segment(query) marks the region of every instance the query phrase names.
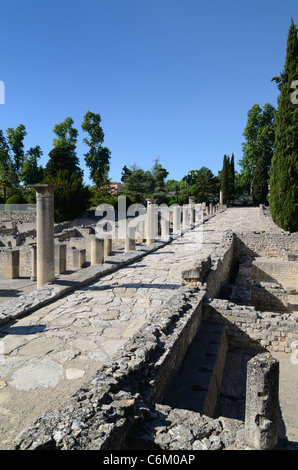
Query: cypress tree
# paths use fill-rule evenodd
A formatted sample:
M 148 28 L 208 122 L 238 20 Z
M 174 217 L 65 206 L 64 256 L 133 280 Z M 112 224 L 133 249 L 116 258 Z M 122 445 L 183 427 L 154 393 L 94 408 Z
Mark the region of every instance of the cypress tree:
M 229 167 L 229 197 L 230 199 L 234 197 L 235 191 L 235 168 L 234 159 L 234 155 L 232 152 L 232 154 Z
M 268 186 L 268 169 L 264 153 L 257 161 L 254 175 L 252 184 L 253 198 L 255 204 L 267 204 Z
M 224 155 L 223 164 L 223 166 L 220 177 L 221 181 L 221 188 L 223 195 L 223 203 L 226 204 L 228 203 L 229 199 L 230 190 L 229 185 L 229 174 L 230 172 L 228 156 Z
M 298 231 L 298 107 L 297 100 L 293 98 L 293 89 L 298 79 L 298 47 L 297 28 L 292 18 L 288 34 L 287 43 L 286 59 L 283 73 L 278 77 L 271 79 L 278 81 L 278 86 L 280 93 L 278 100 L 278 107 L 275 118 L 275 142 L 271 168 L 270 171 L 270 190 L 269 205 L 273 220 L 280 227 L 291 232 Z

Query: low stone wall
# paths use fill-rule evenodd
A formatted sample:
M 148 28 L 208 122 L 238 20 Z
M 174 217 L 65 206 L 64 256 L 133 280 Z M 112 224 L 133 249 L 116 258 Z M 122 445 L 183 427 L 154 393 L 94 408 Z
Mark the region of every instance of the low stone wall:
M 257 258 L 253 261 L 252 266 L 252 274 L 253 282 L 277 282 L 285 286 L 295 288 L 296 286 L 298 291 L 298 262 L 296 261 L 277 260 Z
M 259 311 L 278 311 L 280 312 L 285 311 L 289 311 L 288 306 L 288 296 L 286 292 L 283 287 L 276 283 L 269 283 L 261 282 L 252 286 L 251 293 L 251 304 Z
M 234 240 L 234 256 L 235 260 L 245 257 L 249 257 L 256 258 L 260 257 L 265 258 L 275 258 L 283 260 L 287 260 L 290 253 L 298 253 L 298 233 L 291 233 L 287 232 L 277 233 L 250 231 L 252 232 L 239 233 L 235 233 Z
M 204 299 L 203 320 L 216 323 L 224 323 L 226 326 L 226 331 L 230 347 L 238 348 L 257 349 L 255 350 L 266 348 L 269 352 L 279 351 L 289 353 L 293 352 L 291 345 L 293 341 L 298 341 L 298 315 L 291 313 L 258 312 L 254 307 L 236 305 L 226 300 L 220 299 Z

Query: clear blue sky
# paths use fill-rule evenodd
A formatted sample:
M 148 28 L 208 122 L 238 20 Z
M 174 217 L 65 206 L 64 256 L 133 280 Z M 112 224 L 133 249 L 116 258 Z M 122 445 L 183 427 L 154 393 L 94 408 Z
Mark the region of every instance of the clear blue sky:
M 271 78 L 283 71 L 288 31 L 292 17 L 298 23 L 298 0 L 252 0 L 248 2 L 232 0 L 207 2 L 198 0 L 63 0 L 56 1 L 17 0 L 13 2 L 1 2 L 0 15 L 0 33 L 1 55 L 0 79 L 5 83 L 5 104 L 0 105 L 0 128 L 5 132 L 8 127 L 17 127 L 21 122 L 26 128 L 25 148 L 40 145 L 44 153 L 40 163 L 45 167 L 54 137 L 53 126 L 70 116 L 79 132 L 77 151 L 84 173 L 85 182 L 89 183 L 89 172 L 84 163 L 84 154 L 88 150 L 82 140 L 85 135 L 81 130 L 82 117 L 88 110 L 101 115 L 105 136 L 104 145 L 111 150 L 111 168 L 109 176 L 114 181 L 120 181 L 123 166 L 136 164 L 145 170 L 150 169 L 156 157 L 169 172 L 168 179 L 180 179 L 190 171 L 206 166 L 216 175 L 222 166 L 223 155 L 234 153 L 236 163 L 242 156 L 243 132 L 246 124 L 248 111 L 255 103 L 263 107 L 267 102 L 277 107 L 278 90 Z

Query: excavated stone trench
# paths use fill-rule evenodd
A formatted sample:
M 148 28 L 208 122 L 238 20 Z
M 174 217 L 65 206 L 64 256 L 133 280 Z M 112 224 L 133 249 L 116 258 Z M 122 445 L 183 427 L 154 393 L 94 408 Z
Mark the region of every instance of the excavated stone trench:
M 263 344 L 253 341 L 253 347 L 242 346 L 236 347 L 230 344 L 223 323 L 215 323 L 204 320 L 201 325 L 162 403 L 177 408 L 191 410 L 215 418 L 224 417 L 245 421 L 245 404 L 247 369 L 247 364 L 250 359 L 266 349 Z M 272 264 L 275 264 L 275 271 L 280 272 L 280 264 L 283 270 L 288 268 L 290 261 L 276 260 L 269 258 L 261 259 L 248 257 L 233 260 L 227 281 L 223 282 L 216 301 L 232 302 L 236 306 L 253 308 L 259 312 L 272 312 L 273 317 L 281 315 L 285 312 L 291 313 L 298 310 L 298 298 L 295 281 L 289 286 L 284 287 L 276 278 L 272 277 Z

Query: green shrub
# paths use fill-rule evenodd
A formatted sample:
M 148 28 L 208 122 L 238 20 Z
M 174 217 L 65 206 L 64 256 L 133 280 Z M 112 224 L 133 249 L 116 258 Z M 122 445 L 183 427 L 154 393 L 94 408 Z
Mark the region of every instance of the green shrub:
M 26 204 L 26 201 L 23 196 L 22 196 L 15 194 L 7 199 L 6 204 Z

